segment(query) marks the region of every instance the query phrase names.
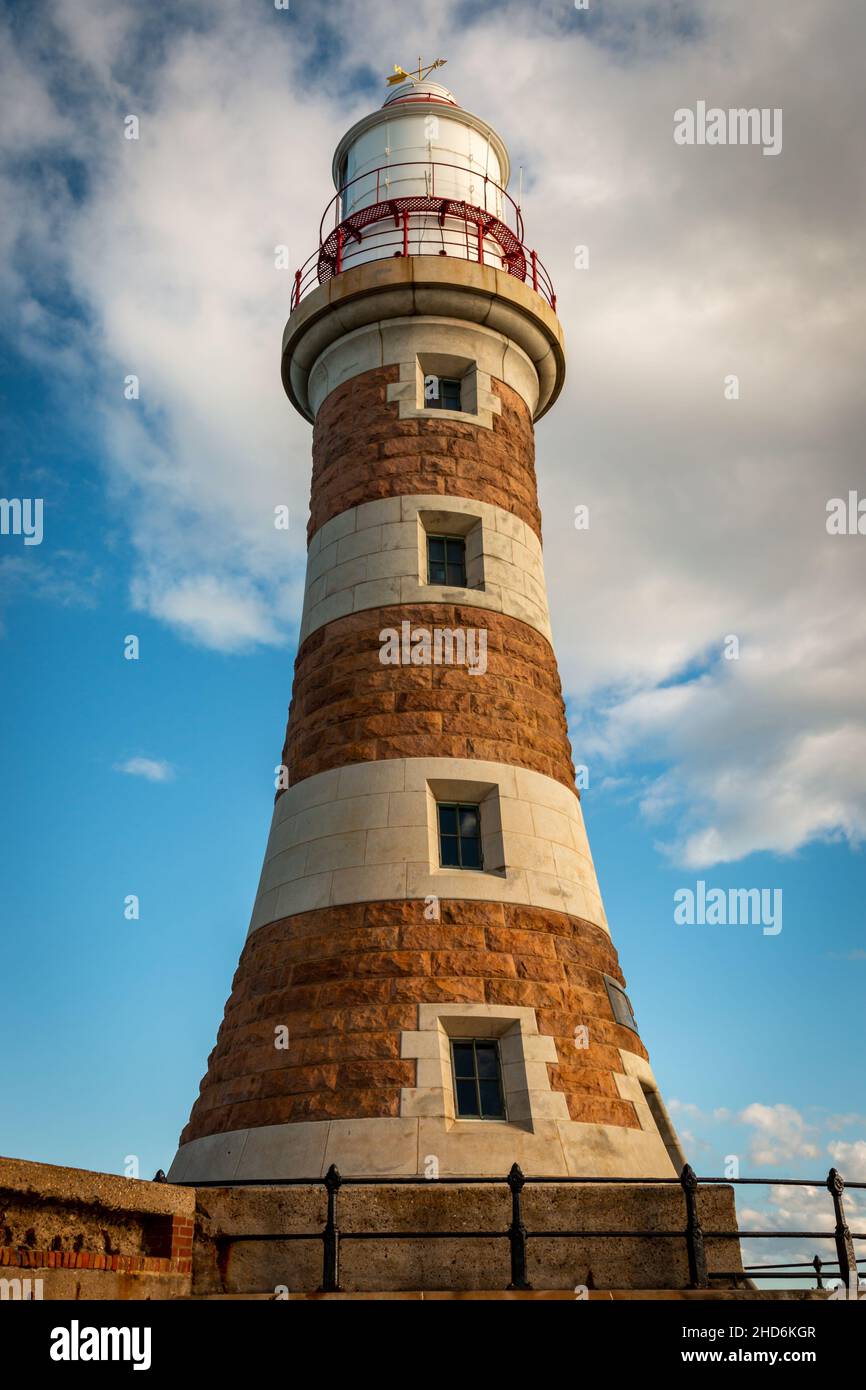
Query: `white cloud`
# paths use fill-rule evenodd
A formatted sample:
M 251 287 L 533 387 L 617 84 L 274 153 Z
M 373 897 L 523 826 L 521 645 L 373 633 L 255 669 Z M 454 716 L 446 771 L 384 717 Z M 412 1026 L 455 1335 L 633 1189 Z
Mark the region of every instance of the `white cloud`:
M 792 1263 L 809 1264 L 816 1255 L 829 1264 L 837 1259 L 833 1237 L 834 1214 L 831 1196 L 824 1187 L 791 1187 L 775 1184 L 764 1193 L 763 1189 L 749 1189 L 752 1194 L 760 1194 L 755 1205 L 738 1206 L 738 1222 L 741 1229 L 778 1231 L 825 1231 L 830 1234 L 824 1238 L 745 1240 L 742 1247 L 744 1265 Z M 846 1194 L 846 1214 L 849 1220 L 862 1221 L 866 1212 L 853 1192 Z M 833 1287 L 836 1275 L 825 1272 L 824 1279 L 826 1287 Z M 760 1287 L 770 1287 L 762 1282 Z
M 862 482 L 862 397 L 856 344 L 866 296 L 858 273 L 865 93 L 859 72 L 866 13 L 842 0 L 733 0 L 641 5 L 596 13 L 504 3 L 469 20 L 455 1 L 402 20 L 401 45 L 452 53 L 444 75 L 462 101 L 499 127 L 525 175 L 527 235 L 552 270 L 568 338 L 569 382 L 537 436 L 547 572 L 564 687 L 573 700 L 575 757 L 622 781 L 636 761 L 661 768 L 638 796 L 668 855 L 691 868 L 738 859 L 759 849 L 788 854 L 814 838 L 843 838 L 856 847 L 866 832 L 864 683 L 866 539 L 826 536 L 825 501 Z M 30 353 L 79 375 L 109 444 L 109 492 L 133 542 L 133 600 L 186 637 L 229 652 L 286 638 L 303 569 L 310 435 L 280 393 L 277 359 L 290 278 L 273 270 L 273 247 L 286 242 L 296 263 L 308 255 L 328 197 L 331 150 L 342 131 L 374 102 L 345 94 L 364 65 L 383 74 L 394 41 L 391 5 L 335 3 L 317 19 L 352 41 L 333 44 L 323 73 L 311 60 L 314 29 L 277 11 L 221 1 L 190 7 L 195 26 L 136 51 L 140 5 L 68 0 L 58 10 L 67 80 L 78 62 L 80 109 L 73 113 L 42 56 L 52 43 L 8 54 L 16 101 L 15 156 L 0 189 L 12 214 L 0 278 Z M 783 106 L 785 150 L 773 160 L 750 148 L 681 148 L 672 142 L 673 110 L 701 98 L 727 106 Z M 87 163 L 87 191 L 73 200 L 63 178 L 22 179 L 21 156 L 49 150 Z M 94 327 L 57 319 L 36 290 L 66 277 Z M 272 528 L 273 506 L 287 501 L 298 522 L 288 535 Z M 568 520 L 578 502 L 590 505 L 591 530 L 575 533 Z M 141 401 L 123 401 L 122 378 L 131 371 L 141 378 Z M 122 140 L 124 112 L 141 115 L 141 140 Z M 740 661 L 721 659 L 726 634 L 740 637 Z M 723 377 L 740 376 L 740 401 L 723 400 Z M 590 270 L 574 270 L 574 245 L 590 246 Z
M 115 765 L 115 770 L 131 776 L 139 777 L 152 782 L 164 782 L 174 779 L 174 769 L 167 761 L 148 758 L 141 756 L 135 756 Z
M 815 1127 L 808 1124 L 795 1108 L 782 1103 L 770 1106 L 753 1102 L 739 1113 L 738 1120 L 754 1129 L 748 1157 L 757 1165 L 766 1165 L 781 1163 L 798 1158 L 818 1158 L 821 1151 L 813 1139 L 816 1132 Z
M 845 1179 L 849 1181 L 866 1181 L 866 1140 L 861 1139 L 852 1142 L 836 1141 L 828 1145 L 828 1151 Z
M 232 581 L 212 575 L 203 574 L 184 578 L 171 586 L 156 580 L 140 580 L 135 583 L 133 597 L 135 605 L 166 621 L 192 640 L 225 652 L 242 650 L 259 643 L 277 644 L 281 639 L 266 599 L 242 577 Z

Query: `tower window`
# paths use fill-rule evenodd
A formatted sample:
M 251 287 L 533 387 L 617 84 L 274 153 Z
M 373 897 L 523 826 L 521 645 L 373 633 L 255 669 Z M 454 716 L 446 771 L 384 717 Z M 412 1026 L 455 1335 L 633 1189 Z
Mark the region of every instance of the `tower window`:
M 428 535 L 427 540 L 428 570 L 428 583 L 458 587 L 466 587 L 466 545 L 465 538 Z
M 502 1120 L 506 1119 L 498 1042 L 490 1039 L 470 1040 L 454 1040 L 451 1044 L 456 1114 L 460 1118 Z
M 460 379 L 454 378 L 445 378 L 432 375 L 425 378 L 425 405 L 429 408 L 457 411 L 462 411 L 462 384 Z
M 604 980 L 615 1020 L 619 1024 L 637 1033 L 637 1025 L 634 1013 L 629 999 L 626 993 L 619 984 L 610 977 L 605 975 Z
M 440 866 L 465 869 L 479 869 L 483 867 L 480 825 L 480 810 L 478 805 L 454 803 L 438 803 L 439 838 L 440 844 Z

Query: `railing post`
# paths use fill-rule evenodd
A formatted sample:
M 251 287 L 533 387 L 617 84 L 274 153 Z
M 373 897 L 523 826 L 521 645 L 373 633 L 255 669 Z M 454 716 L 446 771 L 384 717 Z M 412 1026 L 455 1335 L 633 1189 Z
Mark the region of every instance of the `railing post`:
M 531 258 L 532 287 L 537 293 L 538 287 L 537 260 L 537 253 L 534 249 L 530 252 Z
M 403 232 L 403 256 L 407 257 L 409 253 L 409 217 L 408 210 L 404 209 L 402 214 Z
M 685 1232 L 688 1256 L 690 1288 L 708 1288 L 709 1284 L 703 1233 L 698 1212 L 697 1201 L 698 1181 L 696 1175 L 690 1165 L 686 1164 L 682 1170 L 680 1179 L 685 1199 L 687 1223 Z
M 816 1273 L 816 1289 L 824 1289 L 821 1274 L 823 1262 L 817 1254 L 813 1259 L 812 1263 Z
M 836 1226 L 834 1234 L 840 1277 L 846 1289 L 849 1287 L 853 1273 L 856 1288 L 857 1268 L 856 1254 L 850 1231 L 846 1221 L 842 1194 L 845 1186 L 843 1178 L 835 1168 L 830 1169 L 826 1185 L 833 1199 Z
M 336 269 L 336 274 L 342 273 L 343 244 L 344 234 L 341 226 L 337 231 Z
M 323 1271 L 321 1292 L 339 1292 L 339 1232 L 336 1222 L 336 1199 L 342 1180 L 336 1165 L 331 1164 L 323 1181 L 328 1197 L 326 1225 L 323 1232 Z
M 482 231 L 483 221 L 480 217 L 477 222 L 478 248 L 478 252 L 477 257 L 478 263 L 483 263 L 483 235 Z
M 292 307 L 293 308 L 297 307 L 300 297 L 301 271 L 299 268 L 295 273 L 294 291 Z
M 512 1200 L 512 1216 L 509 1231 L 511 1266 L 511 1278 L 508 1289 L 527 1290 L 533 1287 L 527 1280 L 526 1267 L 526 1249 L 527 1231 L 522 1219 L 521 1200 L 521 1193 L 526 1180 L 518 1164 L 514 1162 L 507 1178 Z

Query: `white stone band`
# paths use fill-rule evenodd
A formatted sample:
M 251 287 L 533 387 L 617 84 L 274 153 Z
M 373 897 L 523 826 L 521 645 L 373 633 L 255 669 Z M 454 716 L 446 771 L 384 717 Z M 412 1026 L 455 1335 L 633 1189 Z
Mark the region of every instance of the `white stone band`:
M 498 398 L 491 399 L 491 378 L 499 379 L 520 395 L 533 415 L 538 405 L 539 383 L 536 368 L 526 353 L 505 334 L 458 318 L 428 316 L 385 319 L 359 327 L 330 344 L 319 356 L 309 375 L 309 398 L 314 415 L 331 392 L 350 378 L 368 371 L 396 364 L 400 369 L 400 383 L 412 385 L 413 391 L 395 390 L 388 397 L 402 402 L 398 413 L 402 419 L 421 412 L 415 408 L 414 388 L 419 360 L 429 359 L 431 371 L 436 367 L 436 357 L 442 360 L 437 374 L 451 375 L 447 362 L 473 363 L 480 377 L 474 410 L 455 418 L 492 428 L 492 415 L 500 410 Z
M 531 770 L 503 763 L 453 758 L 390 759 L 361 763 L 316 774 L 291 786 L 276 803 L 250 931 L 284 917 L 337 904 L 410 898 L 442 898 L 506 902 L 566 912 L 608 929 L 577 794 L 556 780 Z M 436 800 L 480 804 L 484 870 L 440 868 Z
M 364 609 L 410 603 L 464 604 L 504 614 L 528 624 L 552 641 L 541 544 L 533 529 L 512 513 L 490 504 L 470 499 L 432 494 L 379 499 L 345 510 L 321 526 L 310 540 L 300 641 L 326 623 Z M 431 533 L 466 537 L 467 588 L 427 584 L 426 537 Z
M 526 1173 L 541 1176 L 674 1177 L 683 1163 L 675 1140 L 666 1143 L 654 1119 L 640 1082 L 657 1097 L 657 1087 L 648 1063 L 620 1049 L 623 1071 L 615 1074 L 621 1092 L 641 1094 L 635 1105 L 640 1128 L 577 1122 L 562 1116 L 554 1101 L 565 1098 L 540 1085 L 535 1093 L 536 1102 L 545 1094 L 552 1099 L 547 1117 L 539 1106 L 529 1122 L 496 1122 L 456 1119 L 444 1113 L 401 1113 L 400 1117 L 306 1121 L 249 1128 L 201 1137 L 181 1146 L 168 1173 L 169 1181 L 183 1182 L 302 1177 L 321 1178 L 333 1162 L 344 1176 L 412 1176 L 429 1172 L 429 1157 L 435 1158 L 439 1176 L 504 1176 L 516 1160 Z M 533 1053 L 552 1043 L 527 1024 L 523 1016 L 535 1014 L 532 1009 L 496 1008 L 502 1024 L 510 1014 L 517 1027 L 509 1035 Z M 493 1012 L 489 1005 L 420 1005 L 425 1017 L 431 1010 L 455 1016 L 470 1009 Z M 475 1016 L 471 1025 L 482 1036 L 483 1020 Z M 414 1040 L 420 1035 L 406 1032 L 403 1039 Z

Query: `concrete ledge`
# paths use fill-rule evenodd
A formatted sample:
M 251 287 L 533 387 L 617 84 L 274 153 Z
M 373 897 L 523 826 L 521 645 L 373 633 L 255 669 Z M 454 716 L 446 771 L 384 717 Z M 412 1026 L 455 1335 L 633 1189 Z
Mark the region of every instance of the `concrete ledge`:
M 680 1187 L 626 1184 L 526 1186 L 523 1195 L 523 1218 L 529 1232 L 542 1232 L 528 1241 L 528 1277 L 536 1291 L 571 1289 L 583 1284 L 594 1290 L 684 1291 L 689 1281 L 685 1240 L 654 1233 L 685 1229 L 684 1199 Z M 271 1294 L 278 1289 L 312 1295 L 321 1285 L 325 1194 L 321 1186 L 288 1188 L 199 1189 L 195 1257 L 195 1292 L 203 1294 Z M 510 1278 L 509 1241 L 495 1237 L 454 1239 L 341 1239 L 339 1280 L 344 1294 L 440 1292 L 447 1296 L 490 1296 L 479 1290 L 505 1292 Z M 384 1186 L 340 1189 L 336 1219 L 342 1238 L 358 1232 L 507 1231 L 512 1203 L 506 1186 L 434 1185 L 422 1187 Z M 731 1230 L 731 1237 L 706 1239 L 709 1270 L 740 1270 L 741 1264 L 733 1192 L 729 1186 L 701 1188 L 698 1201 L 702 1221 L 709 1230 Z M 641 1237 L 544 1239 L 544 1230 L 619 1230 L 629 1228 L 648 1233 Z M 310 1231 L 310 1241 L 236 1242 L 231 1236 Z
M 493 267 L 453 257 L 409 256 L 368 262 L 342 272 L 306 296 L 290 316 L 283 335 L 282 376 L 285 391 L 299 412 L 312 422 L 315 416 L 309 397 L 309 376 L 317 361 L 328 348 L 345 335 L 370 324 L 417 315 L 435 318 L 451 318 L 485 326 L 514 342 L 532 363 L 540 386 L 535 418 L 540 418 L 556 400 L 565 378 L 564 338 L 560 321 L 542 296 L 515 277 Z
M 0 1264 L 15 1298 L 20 1280 L 41 1281 L 41 1297 L 62 1299 L 169 1298 L 190 1291 L 195 1193 L 163 1183 L 146 1182 L 109 1174 L 0 1157 Z

